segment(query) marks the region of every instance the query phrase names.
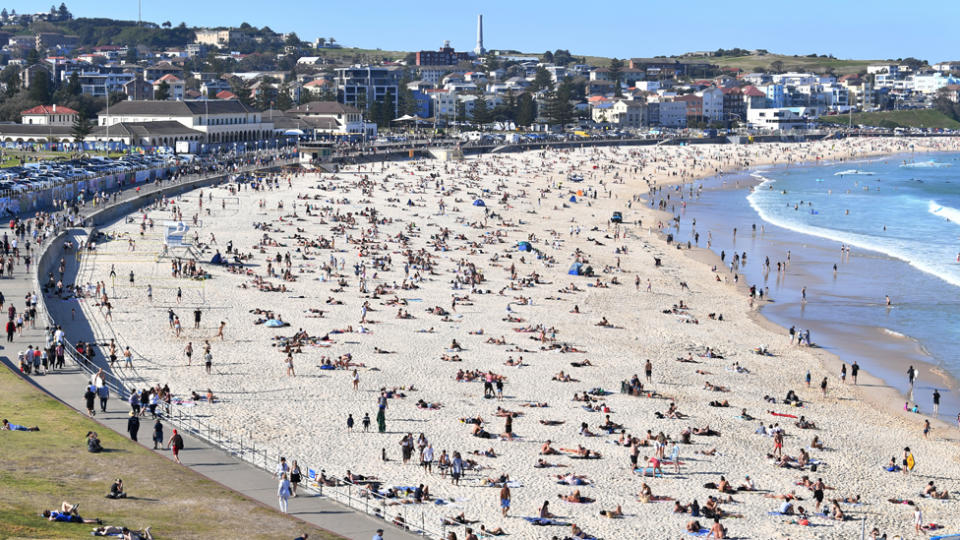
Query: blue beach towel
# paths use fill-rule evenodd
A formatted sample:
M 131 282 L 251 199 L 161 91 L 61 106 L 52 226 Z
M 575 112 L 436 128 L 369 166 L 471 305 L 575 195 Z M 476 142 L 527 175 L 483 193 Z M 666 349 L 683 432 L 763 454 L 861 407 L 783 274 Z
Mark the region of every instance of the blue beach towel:
M 710 531 L 709 529 L 703 528 L 699 530 L 701 531 L 695 532 L 688 532 L 687 534 L 691 536 L 700 537 L 704 537 L 708 535 Z

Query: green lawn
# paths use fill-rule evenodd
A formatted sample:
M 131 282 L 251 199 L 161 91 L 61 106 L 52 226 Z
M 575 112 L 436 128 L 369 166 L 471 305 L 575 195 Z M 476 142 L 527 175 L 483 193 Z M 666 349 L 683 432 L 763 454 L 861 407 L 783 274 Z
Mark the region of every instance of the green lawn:
M 257 538 L 268 539 L 293 538 L 306 531 L 311 538 L 326 539 L 341 538 L 292 519 L 223 487 L 93 422 L 42 393 L 4 368 L 0 368 L 0 415 L 17 424 L 40 427 L 40 432 L 0 432 L 0 538 L 88 538 L 93 525 L 49 522 L 38 516 L 42 509 L 58 508 L 62 500 L 81 504 L 81 515 L 87 518 L 102 518 L 104 523 L 140 529 L 150 526 L 156 539 Z M 118 476 L 123 478 L 126 489 L 134 499 L 114 500 L 104 498 L 112 480 Z M 86 451 L 85 433 L 96 430 L 108 452 L 92 455 Z M 143 437 L 150 437 L 151 426 L 147 425 L 140 430 Z
M 934 109 L 920 109 L 916 110 L 884 111 L 878 112 L 856 113 L 852 115 L 853 126 L 860 125 L 891 128 L 901 127 L 906 128 L 935 128 L 960 129 L 960 122 L 953 119 Z M 819 117 L 821 121 L 847 126 L 850 122 L 849 115 Z

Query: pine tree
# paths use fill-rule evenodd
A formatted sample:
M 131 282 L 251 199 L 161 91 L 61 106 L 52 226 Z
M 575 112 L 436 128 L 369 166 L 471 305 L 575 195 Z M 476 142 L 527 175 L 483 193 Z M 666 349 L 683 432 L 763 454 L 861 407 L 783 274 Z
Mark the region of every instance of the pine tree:
M 529 93 L 523 93 L 517 100 L 515 119 L 518 125 L 525 126 L 531 125 L 536 120 L 536 104 L 532 97 Z
M 75 142 L 82 143 L 85 139 L 93 130 L 93 125 L 86 112 L 81 110 L 78 114 L 73 124 L 71 133 Z
M 170 88 L 168 83 L 165 81 L 161 81 L 156 90 L 154 94 L 154 99 L 162 101 L 168 100 L 170 96 L 169 92 Z
M 621 85 L 623 65 L 623 61 L 616 58 L 613 58 L 610 63 L 609 69 L 611 82 L 614 84 L 614 97 L 622 97 L 622 90 Z
M 483 125 L 490 122 L 490 112 L 488 108 L 487 103 L 482 93 L 478 93 L 474 102 L 474 106 L 472 114 L 472 121 L 477 124 L 482 132 Z

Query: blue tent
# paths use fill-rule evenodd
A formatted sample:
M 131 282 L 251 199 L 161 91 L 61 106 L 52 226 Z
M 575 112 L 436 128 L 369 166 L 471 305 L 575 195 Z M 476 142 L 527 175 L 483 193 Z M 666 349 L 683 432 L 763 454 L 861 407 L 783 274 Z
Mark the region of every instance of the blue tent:
M 569 275 L 580 275 L 582 264 L 583 263 L 578 262 L 574 262 L 571 266 L 568 272 Z
M 521 241 L 517 243 L 518 252 L 519 251 L 532 251 L 532 247 L 530 243 L 525 241 Z
M 288 326 L 288 323 L 275 319 L 271 319 L 263 323 L 266 325 L 264 326 L 275 328 Z
M 484 207 L 485 207 L 485 204 L 483 200 L 481 199 L 477 199 L 473 202 L 473 206 Z
M 210 262 L 212 264 L 219 265 L 224 264 L 224 262 L 222 256 L 218 251 L 211 259 Z
M 575 195 L 572 195 L 569 200 L 569 202 L 577 203 L 577 200 Z

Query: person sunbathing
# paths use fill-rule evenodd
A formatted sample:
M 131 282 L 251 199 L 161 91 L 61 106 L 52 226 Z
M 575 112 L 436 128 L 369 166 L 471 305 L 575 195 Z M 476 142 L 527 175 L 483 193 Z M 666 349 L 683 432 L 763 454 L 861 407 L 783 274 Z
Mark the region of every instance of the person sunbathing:
M 480 537 L 489 536 L 503 536 L 508 534 L 500 527 L 489 529 L 485 528 L 485 526 L 481 524 L 480 527 Z M 470 528 L 468 528 L 467 530 L 469 535 Z
M 549 511 L 549 501 L 545 500 L 539 510 L 538 513 L 539 518 L 544 519 L 551 519 L 557 517 L 557 516 Z
M 572 473 L 554 475 L 554 477 L 558 479 L 560 483 L 567 485 L 589 485 L 590 482 L 585 475 L 579 475 Z
M 94 536 L 114 536 L 118 537 L 122 540 L 154 540 L 149 526 L 145 529 L 141 531 L 137 530 L 131 530 L 126 527 L 114 526 L 102 526 L 94 529 L 90 534 Z
M 709 425 L 704 428 L 693 428 L 692 433 L 696 435 L 707 436 L 718 436 L 721 434 L 716 431 L 711 429 Z
M 621 505 L 618 504 L 614 510 L 600 510 L 600 516 L 610 518 L 619 518 L 624 516 L 622 510 Z
M 719 517 L 716 517 L 708 535 L 710 537 L 718 539 L 722 539 L 726 538 L 727 533 L 725 528 L 721 525 Z
M 591 502 L 591 500 L 584 498 L 581 494 L 579 490 L 575 490 L 572 494 L 566 495 L 558 494 L 558 498 L 567 502 L 576 503 L 580 503 Z
M 801 415 L 800 419 L 795 424 L 798 428 L 803 429 L 816 429 L 815 423 L 807 421 L 804 416 Z
M 933 481 L 930 481 L 925 489 L 924 488 L 923 494 L 926 496 L 937 499 L 949 499 L 949 494 L 948 490 L 938 491 Z
M 44 510 L 40 515 L 50 521 L 77 523 L 94 523 L 102 526 L 102 520 L 98 519 L 87 519 L 80 516 L 77 511 L 79 504 L 71 504 L 63 501 L 59 510 Z
M 686 528 L 687 532 L 698 533 L 703 529 L 701 525 L 698 520 L 693 520 L 686 523 Z
M 831 518 L 838 521 L 843 521 L 847 518 L 839 505 L 839 501 L 836 499 L 831 500 Z
M 0 430 L 17 431 L 39 431 L 39 427 L 28 427 L 16 424 L 9 423 L 7 419 L 2 419 L 2 426 L 0 426 Z
M 735 492 L 735 491 L 723 475 L 722 477 L 721 475 L 719 483 L 718 482 L 717 486 L 718 491 L 725 493 L 731 493 Z
M 596 434 L 590 431 L 587 423 L 583 422 L 580 429 L 579 434 L 582 436 L 592 437 L 596 436 Z
M 791 490 L 790 493 L 784 494 L 772 494 L 768 493 L 764 494 L 764 498 L 770 498 L 779 500 L 790 501 L 796 500 L 798 501 L 803 499 L 795 494 L 795 491 Z

